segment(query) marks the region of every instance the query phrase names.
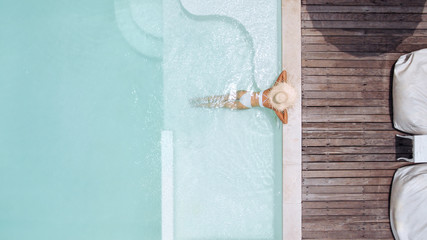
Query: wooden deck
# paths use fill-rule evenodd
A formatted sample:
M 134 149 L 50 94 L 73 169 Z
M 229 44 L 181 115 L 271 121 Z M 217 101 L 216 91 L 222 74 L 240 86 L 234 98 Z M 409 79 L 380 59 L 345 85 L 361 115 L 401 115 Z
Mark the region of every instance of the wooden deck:
M 409 0 L 405 1 L 393 0 L 302 0 L 302 70 L 303 160 L 303 183 L 302 190 L 303 210 L 302 231 L 303 239 L 393 239 L 389 224 L 388 205 L 390 185 L 395 169 L 408 163 L 396 161 L 397 156 L 411 156 L 411 146 L 404 142 L 396 142 L 395 136 L 398 132 L 393 129 L 391 121 L 391 77 L 393 64 L 402 54 L 427 47 L 427 15 L 426 0 Z

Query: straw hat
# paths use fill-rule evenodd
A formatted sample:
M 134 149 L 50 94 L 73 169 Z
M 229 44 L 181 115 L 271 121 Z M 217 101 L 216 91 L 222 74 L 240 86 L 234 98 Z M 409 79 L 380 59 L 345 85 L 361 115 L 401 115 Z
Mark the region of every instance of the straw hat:
M 297 93 L 295 89 L 289 84 L 284 82 L 280 82 L 272 87 L 271 91 L 269 92 L 268 96 L 267 96 L 273 108 L 278 110 L 282 112 L 292 106 L 295 102 L 297 97 Z

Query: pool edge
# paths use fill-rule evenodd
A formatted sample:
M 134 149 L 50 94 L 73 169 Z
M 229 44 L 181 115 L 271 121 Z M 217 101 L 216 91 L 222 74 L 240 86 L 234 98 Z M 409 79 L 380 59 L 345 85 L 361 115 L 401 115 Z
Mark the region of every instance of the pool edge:
M 282 210 L 283 240 L 294 239 L 302 239 L 302 200 L 301 196 L 302 180 L 302 151 L 301 144 L 302 138 L 301 93 L 301 0 L 282 0 L 282 60 L 282 69 L 286 69 L 293 81 L 293 83 L 299 95 L 296 105 L 289 112 L 289 123 L 283 126 L 283 136 L 282 140 L 283 144 L 283 205 Z

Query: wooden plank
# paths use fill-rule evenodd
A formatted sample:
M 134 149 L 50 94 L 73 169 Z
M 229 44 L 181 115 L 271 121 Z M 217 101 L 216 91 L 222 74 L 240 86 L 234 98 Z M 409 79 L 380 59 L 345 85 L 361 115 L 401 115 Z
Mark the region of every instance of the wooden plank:
M 303 83 L 302 86 L 304 90 L 304 92 L 313 91 L 334 91 L 349 92 L 354 91 L 358 92 L 360 91 L 364 92 L 373 91 L 390 92 L 390 83 L 385 83 L 379 82 L 381 83 Z
M 355 230 L 341 231 L 337 230 L 333 231 L 312 231 L 308 230 L 303 232 L 303 239 L 328 239 L 326 240 L 339 239 L 364 240 L 369 239 L 388 239 L 392 240 L 393 238 L 391 231 L 392 230 L 379 230 L 372 232 L 374 231 L 365 231 L 365 229 L 362 230 L 364 231 L 353 231 Z
M 365 28 L 374 29 L 394 29 L 392 30 L 401 29 L 427 29 L 427 23 L 423 22 L 418 23 L 416 22 L 394 22 L 391 25 L 390 22 L 386 22 L 364 21 L 302 21 L 302 28 L 327 28 L 331 29 L 335 28 L 340 29 L 367 29 Z
M 393 147 L 395 146 L 395 142 L 391 141 L 388 139 L 366 139 L 362 138 L 364 139 L 303 139 L 302 144 L 302 146 L 307 147 L 333 146 L 389 146 Z
M 329 221 L 333 220 L 340 221 L 344 224 L 365 223 L 388 223 L 389 221 L 389 217 L 387 216 L 366 216 L 361 215 L 357 216 L 345 216 L 347 215 L 339 216 L 329 216 L 325 215 L 327 216 L 303 216 L 303 222 L 312 222 L 325 221 Z
M 385 193 L 389 194 L 390 190 L 390 186 L 364 186 L 364 192 L 367 193 Z M 393 172 L 394 174 L 394 169 Z
M 306 178 L 330 178 L 351 177 L 382 177 L 393 176 L 395 170 L 350 170 L 352 171 L 346 170 L 330 170 L 326 171 L 319 170 L 315 171 L 303 171 L 303 177 Z
M 313 13 L 317 12 L 326 13 L 384 13 L 391 14 L 396 13 L 403 14 L 414 13 L 416 14 L 427 13 L 427 8 L 417 7 L 412 7 L 390 6 L 351 6 L 353 7 L 345 6 L 340 6 L 322 5 L 316 6 L 318 5 L 302 5 L 301 11 L 304 13 L 308 12 Z
M 359 194 L 325 194 L 319 193 L 317 194 L 303 194 L 302 197 L 303 201 L 343 201 L 356 200 L 354 201 L 361 200 L 381 200 L 379 201 L 388 200 L 389 198 L 389 194 L 387 193 L 381 193 L 369 194 L 365 193 Z
M 394 65 L 395 61 L 378 61 L 356 60 L 305 60 L 305 58 L 302 62 L 302 67 L 313 68 L 322 68 L 326 67 L 331 68 L 355 68 L 359 67 L 370 68 L 385 69 L 389 69 Z
M 427 47 L 425 44 L 421 45 L 401 44 L 396 47 L 392 50 L 390 48 L 394 46 L 390 45 L 380 45 L 376 46 L 372 45 L 339 45 L 325 44 L 323 45 L 304 45 L 302 49 L 306 52 L 341 52 L 343 51 L 357 56 L 372 55 L 379 55 L 383 54 L 387 52 L 393 51 L 393 53 L 400 53 L 401 55 L 423 48 Z
M 321 123 L 303 123 L 303 134 L 307 132 L 320 131 L 327 131 L 331 130 L 338 131 L 336 130 L 345 131 L 378 131 L 389 130 L 392 128 L 391 123 L 333 123 L 323 122 Z M 305 112 L 305 107 L 304 110 Z
M 324 170 L 335 169 L 333 170 L 342 169 L 342 170 L 346 169 L 350 170 L 355 169 L 373 169 L 371 170 L 380 169 L 391 169 L 395 170 L 396 169 L 404 166 L 413 164 L 414 163 L 396 161 L 394 162 L 343 162 L 335 163 L 337 162 L 319 163 L 303 163 L 303 166 L 302 164 L 304 170 Z
M 363 13 L 333 13 L 335 14 L 327 13 L 308 13 L 306 12 L 301 14 L 301 20 L 304 21 L 363 21 L 386 22 L 414 22 L 427 21 L 427 14 L 423 14 L 413 13 L 409 14 L 399 13 L 392 14 L 384 13 L 369 14 Z M 302 35 L 305 35 L 304 31 Z
M 411 140 L 402 139 L 402 142 L 400 138 L 396 138 L 393 142 L 393 139 L 369 138 L 319 138 L 313 139 L 307 138 L 303 138 L 302 145 L 304 147 L 318 147 L 322 146 L 326 147 L 335 146 L 380 146 L 403 147 L 407 147 L 412 148 L 412 144 Z
M 412 37 L 404 36 L 372 36 L 366 35 L 360 36 L 356 35 L 342 36 L 331 36 L 323 35 L 321 36 L 303 36 L 302 41 L 306 46 L 313 45 L 324 45 L 329 43 L 333 43 L 335 45 L 353 45 L 355 46 L 365 44 L 370 44 L 376 46 L 384 45 L 388 45 L 391 43 L 396 42 L 403 43 L 409 45 L 409 44 L 414 45 L 423 45 L 425 44 L 423 40 L 426 36 L 421 36 L 417 37 L 413 36 Z M 368 68 L 368 65 L 364 66 Z
M 350 186 L 355 185 L 385 185 L 390 186 L 392 179 L 392 177 L 366 177 L 362 178 L 304 178 L 303 181 L 303 186 L 316 185 L 316 186 L 327 185 L 346 185 Z M 355 199 L 339 199 L 342 200 L 357 200 Z M 358 199 L 361 200 L 368 200 L 366 199 Z M 382 200 L 380 199 L 372 199 L 375 200 Z
M 401 29 L 397 30 L 393 29 L 368 29 L 365 28 L 361 29 L 302 29 L 302 36 L 385 36 L 390 35 L 397 36 L 410 37 L 427 36 L 427 32 L 423 29 Z M 387 55 L 392 53 L 383 53 Z M 332 13 L 331 16 L 335 16 Z
M 371 99 L 368 101 L 365 99 L 303 99 L 302 103 L 303 107 L 320 106 L 333 106 L 354 107 L 375 106 L 383 106 L 387 104 L 388 104 L 389 100 L 387 99 Z
M 325 194 L 344 193 L 364 193 L 364 191 L 363 186 L 304 186 L 302 189 L 302 194 L 317 194 L 321 193 Z
M 372 84 L 390 84 L 390 76 L 368 76 L 362 75 L 356 76 L 358 75 L 345 76 L 345 77 L 337 75 L 333 76 L 334 75 L 304 75 L 302 79 L 303 84 L 367 84 L 365 85 Z
M 304 92 L 315 91 L 340 92 L 361 92 L 359 91 L 366 92 L 390 92 L 390 83 L 383 83 L 379 82 L 381 83 L 303 83 L 302 86 L 304 90 Z
M 369 154 L 339 154 L 335 155 L 319 154 L 303 155 L 302 158 L 303 162 L 355 162 L 353 161 L 362 162 L 366 161 L 379 162 L 385 162 L 387 161 L 392 162 L 396 162 L 397 157 L 395 153 L 382 154 L 376 153 L 373 153 Z M 412 154 L 402 154 L 401 156 L 403 157 L 410 158 Z
M 362 147 L 373 146 L 378 146 L 401 147 L 405 147 L 412 148 L 412 141 L 404 141 L 402 142 L 398 141 L 394 141 L 390 139 L 382 139 L 374 138 L 376 139 L 370 138 L 368 139 L 364 138 L 360 138 L 338 139 L 334 138 L 316 139 L 310 139 L 304 138 L 302 142 L 302 147 L 318 147 L 343 146 L 357 146 Z
M 399 6 L 401 7 L 403 2 L 406 6 L 424 6 L 425 2 L 424 0 L 416 0 L 406 1 L 402 2 L 402 0 L 389 0 L 385 1 L 375 0 L 303 0 L 301 1 L 302 5 L 327 5 L 348 6 Z
M 348 53 L 342 52 L 303 52 L 302 54 L 303 60 L 340 60 L 349 61 L 354 60 L 359 61 L 362 59 L 372 61 L 378 61 L 382 60 L 389 61 L 397 61 L 398 58 L 404 54 L 398 53 L 385 53 L 380 55 L 364 54 L 365 55 L 360 54 L 356 56 Z M 356 77 L 359 81 L 364 80 L 357 76 Z M 385 79 L 381 77 L 380 80 L 381 80 Z M 371 82 L 369 81 L 365 79 L 366 82 Z M 303 79 L 305 79 L 305 76 L 303 76 Z M 343 80 L 342 78 L 341 81 Z M 348 79 L 343 79 L 346 80 Z
M 304 36 L 301 41 L 307 46 L 314 45 L 318 46 L 321 45 L 325 45 L 331 43 L 335 45 L 351 45 L 353 46 L 370 44 L 376 46 L 385 45 L 387 46 L 394 42 L 401 43 L 408 45 L 420 45 L 422 46 L 426 44 L 423 40 L 425 36 L 407 38 L 407 36 L 393 36 L 395 37 L 387 36 L 366 36 L 368 35 L 361 36 L 357 36 L 352 35 L 348 36 Z M 370 68 L 370 65 L 365 65 L 364 68 Z
M 305 222 L 304 221 L 302 227 L 308 231 L 326 231 L 347 230 L 356 231 L 371 230 L 369 231 L 376 230 L 389 230 L 390 226 L 388 222 L 386 223 L 366 223 L 364 222 L 347 224 L 342 222 L 342 220 L 330 220 L 328 221 Z
M 342 239 L 345 235 L 345 239 L 365 238 L 364 237 L 364 232 L 362 231 L 353 231 L 350 230 L 346 231 L 304 231 L 303 234 L 303 239 Z
M 324 98 L 329 99 L 333 98 L 348 99 L 380 99 L 384 100 L 389 98 L 390 93 L 388 92 L 374 91 L 376 92 L 339 92 L 331 91 L 333 92 L 327 91 L 304 91 L 302 96 L 306 99 L 311 99 L 313 98 L 320 99 Z
M 366 231 L 364 235 L 365 237 L 365 239 L 388 239 L 392 240 L 394 239 L 393 235 L 391 231 L 391 229 L 387 230 L 379 231 Z
M 326 202 L 318 201 L 314 202 L 306 201 L 302 204 L 303 209 L 331 209 L 338 208 L 343 209 L 347 208 L 352 209 L 354 208 L 359 209 L 376 208 L 374 209 L 383 208 L 388 208 L 389 204 L 388 200 L 383 200 L 385 201 L 324 201 Z M 389 186 L 385 186 L 383 187 L 387 187 Z
M 322 131 L 310 131 L 306 130 L 304 135 L 303 138 L 314 139 L 326 139 L 331 138 L 329 139 L 338 138 L 342 139 L 363 138 L 367 139 L 372 138 L 381 138 L 394 139 L 397 132 L 395 130 L 383 131 L 347 131 L 349 132 L 343 131 L 338 131 L 332 130 L 328 132 Z
M 374 114 L 379 115 L 389 115 L 390 111 L 389 107 L 381 106 L 375 106 L 373 107 L 308 107 L 304 108 L 304 113 L 307 115 L 333 115 L 331 114 L 338 115 L 357 115 L 361 114 L 372 115 Z
M 391 120 L 391 116 L 389 115 L 306 115 L 304 112 L 303 117 L 303 122 L 326 122 L 324 121 L 331 122 L 381 122 L 383 123 L 392 121 Z
M 303 214 L 309 216 L 315 216 L 317 215 L 322 216 L 326 215 L 331 216 L 337 216 L 341 215 L 354 216 L 361 215 L 366 216 L 373 215 L 371 216 L 383 215 L 387 215 L 389 211 L 388 208 L 376 209 L 350 209 L 347 208 L 343 209 L 303 209 Z
M 350 146 L 347 146 L 343 147 L 303 147 L 303 155 L 312 154 L 338 155 L 343 154 L 380 154 L 378 153 L 385 154 L 410 153 L 413 151 L 409 148 L 405 149 L 406 148 L 399 148 L 397 149 L 394 147 L 385 146 L 381 147 L 372 146 L 364 147 L 353 146 L 349 147 Z
M 327 193 L 331 194 L 336 193 L 360 193 L 358 194 L 365 193 L 389 193 L 390 187 L 388 186 L 304 186 L 302 190 L 303 194 L 313 194 L 322 193 L 327 194 Z M 394 174 L 394 169 L 393 172 Z
M 389 76 L 390 74 L 390 69 L 376 69 L 354 68 L 338 68 L 340 69 L 334 68 L 303 68 L 302 71 L 305 76 L 372 76 L 376 77 L 381 76 Z
M 303 239 L 329 239 L 327 240 L 336 239 L 348 239 L 355 240 L 364 239 L 362 240 L 371 239 L 393 239 L 393 237 L 390 230 L 379 230 L 374 232 L 364 231 L 339 231 L 335 230 L 337 231 L 304 231 L 303 234 Z

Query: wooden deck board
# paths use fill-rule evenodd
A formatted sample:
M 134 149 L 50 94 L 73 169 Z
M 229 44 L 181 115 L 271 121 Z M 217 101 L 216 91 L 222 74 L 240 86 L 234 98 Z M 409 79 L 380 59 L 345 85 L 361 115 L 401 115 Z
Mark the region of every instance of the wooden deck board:
M 301 16 L 302 32 L 302 127 L 303 171 L 302 194 L 303 221 L 302 226 L 303 239 L 393 239 L 390 227 L 388 213 L 388 201 L 392 178 L 396 169 L 411 163 L 396 161 L 397 157 L 404 156 L 411 157 L 411 145 L 406 142 L 399 142 L 395 135 L 400 133 L 393 129 L 391 114 L 391 82 L 393 65 L 399 56 L 412 51 L 427 47 L 427 13 L 426 0 L 403 1 L 399 0 L 380 1 L 364 0 L 302 0 Z

